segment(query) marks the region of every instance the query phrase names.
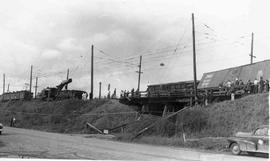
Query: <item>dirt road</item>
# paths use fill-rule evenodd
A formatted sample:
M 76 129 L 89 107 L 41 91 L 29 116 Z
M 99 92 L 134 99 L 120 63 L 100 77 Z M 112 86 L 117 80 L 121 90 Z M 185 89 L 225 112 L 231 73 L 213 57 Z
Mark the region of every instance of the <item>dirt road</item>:
M 262 160 L 266 160 L 265 158 L 245 156 L 236 156 L 224 154 L 220 154 L 201 152 L 189 149 L 177 148 L 171 147 L 155 146 L 140 144 L 125 143 L 107 140 L 92 138 L 87 138 L 83 136 L 51 133 L 32 130 L 12 128 L 6 127 L 4 133 L 0 137 L 0 157 L 13 157 L 36 158 L 72 159 L 97 159 L 104 160 L 102 159 L 125 160 L 186 160 L 190 161 L 197 160 L 205 160 L 209 161 L 226 160 L 243 160 L 247 161 Z

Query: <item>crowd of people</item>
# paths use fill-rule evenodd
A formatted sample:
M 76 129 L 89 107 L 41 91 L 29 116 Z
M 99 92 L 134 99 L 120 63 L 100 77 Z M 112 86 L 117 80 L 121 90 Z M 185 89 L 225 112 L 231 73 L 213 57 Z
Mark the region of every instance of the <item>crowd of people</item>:
M 137 89 L 136 92 L 134 88 L 132 88 L 130 92 L 127 90 L 121 90 L 120 97 L 120 98 L 125 97 L 130 97 L 139 96 L 139 92 Z
M 227 94 L 225 95 L 237 94 L 237 92 L 239 92 L 249 94 L 253 94 L 260 93 L 269 92 L 269 80 L 264 80 L 263 77 L 260 77 L 260 79 L 255 78 L 254 81 L 249 80 L 246 82 L 243 81 L 243 80 L 236 78 L 233 80 L 228 80 L 220 83 L 218 87 L 220 92 L 224 92 Z M 135 91 L 133 87 L 131 90 L 132 91 L 125 90 L 121 90 L 120 97 L 120 98 L 127 97 L 134 97 L 139 96 L 139 91 L 137 90 Z M 203 92 L 204 97 L 208 97 L 212 95 L 213 95 L 213 91 L 211 89 L 210 91 L 206 89 L 205 92 Z
M 260 77 L 260 79 L 255 78 L 254 81 L 251 81 L 249 80 L 245 83 L 240 79 L 237 78 L 233 81 L 228 80 L 228 81 L 220 83 L 219 86 L 220 89 L 224 89 L 225 88 L 229 93 L 233 93 L 238 90 L 242 90 L 246 93 L 258 93 L 269 92 L 269 80 L 264 80 L 263 77 Z

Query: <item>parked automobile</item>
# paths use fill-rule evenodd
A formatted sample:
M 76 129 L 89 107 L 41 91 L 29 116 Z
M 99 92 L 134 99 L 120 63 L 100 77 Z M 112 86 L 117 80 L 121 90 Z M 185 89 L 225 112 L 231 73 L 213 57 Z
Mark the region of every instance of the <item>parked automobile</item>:
M 0 136 L 2 134 L 3 128 L 3 124 L 0 123 Z
M 269 153 L 269 125 L 263 125 L 261 126 L 260 126 L 251 132 L 249 133 L 239 132 L 233 137 L 228 138 L 229 146 L 228 146 L 233 154 L 237 155 L 241 153 L 242 152 L 247 152 L 247 153 L 252 155 L 256 153 Z

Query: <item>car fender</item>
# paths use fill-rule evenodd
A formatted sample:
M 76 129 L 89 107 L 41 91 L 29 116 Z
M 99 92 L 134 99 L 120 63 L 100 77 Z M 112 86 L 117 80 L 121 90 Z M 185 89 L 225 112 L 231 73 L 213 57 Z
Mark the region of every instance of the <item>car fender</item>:
M 232 137 L 228 138 L 229 145 L 229 149 L 233 143 L 238 143 L 240 147 L 240 150 L 243 151 L 257 150 L 257 147 L 255 143 L 251 141 L 247 140 L 243 138 L 239 138 Z

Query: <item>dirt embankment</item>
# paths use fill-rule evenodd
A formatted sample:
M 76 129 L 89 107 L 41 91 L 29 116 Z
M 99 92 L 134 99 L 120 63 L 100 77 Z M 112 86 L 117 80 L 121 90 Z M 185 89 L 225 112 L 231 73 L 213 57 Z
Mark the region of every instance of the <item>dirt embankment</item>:
M 234 101 L 226 101 L 212 104 L 206 107 L 193 107 L 188 109 L 177 115 L 177 117 L 169 120 L 159 120 L 157 124 L 154 128 L 150 129 L 141 137 L 135 140 L 137 142 L 165 145 L 180 146 L 222 151 L 226 150 L 227 141 L 226 138 L 233 135 L 238 131 L 250 131 L 260 125 L 264 124 L 269 125 L 269 94 L 258 94 L 256 95 L 250 95 Z M 134 135 L 126 134 L 121 134 L 118 139 L 127 140 Z M 128 127 L 126 129 L 133 129 L 133 134 L 137 131 L 136 124 Z M 184 132 L 187 142 L 184 143 L 183 134 Z
M 2 122 L 6 125 L 9 125 L 9 121 L 13 115 L 16 119 L 16 126 L 19 127 L 37 129 L 47 131 L 66 133 L 88 133 L 95 132 L 90 129 L 86 129 L 86 121 L 96 126 L 101 129 L 106 129 L 111 128 L 130 121 L 135 119 L 136 114 L 135 107 L 126 106 L 121 104 L 116 100 L 95 100 L 91 101 L 73 100 L 64 100 L 62 101 L 49 102 L 37 101 L 19 101 L 7 102 L 0 104 L 0 122 Z
M 159 121 L 160 117 L 154 117 L 154 121 L 153 119 L 152 122 L 158 121 L 157 125 L 153 128 L 144 134 L 150 136 L 156 135 L 157 136 L 165 136 L 167 137 L 182 136 L 183 131 L 185 133 L 187 138 L 217 137 L 227 137 L 232 135 L 238 131 L 249 131 L 260 125 L 264 124 L 268 125 L 269 115 L 269 111 L 268 94 L 258 94 L 256 95 L 250 95 L 234 101 L 226 101 L 218 103 L 214 103 L 209 105 L 205 107 L 192 107 L 182 112 L 175 117 L 168 120 L 160 120 Z M 136 132 L 136 129 L 142 129 L 141 125 L 147 125 L 151 121 L 143 123 L 143 120 L 135 124 L 133 124 L 127 127 L 127 131 L 132 131 Z M 145 116 L 146 119 L 150 117 Z
M 97 132 L 86 127 L 86 121 L 101 129 L 109 129 L 123 124 L 132 122 L 132 124 L 126 126 L 124 130 L 119 129 L 114 132 L 119 140 L 130 141 L 136 133 L 156 121 L 157 125 L 150 129 L 141 136 L 131 141 L 154 144 L 193 147 L 197 147 L 207 149 L 223 150 L 226 145 L 226 137 L 233 135 L 237 131 L 249 131 L 262 124 L 268 124 L 269 116 L 269 105 L 268 94 L 260 94 L 256 95 L 252 95 L 233 101 L 226 101 L 219 103 L 212 104 L 206 107 L 193 107 L 179 114 L 175 117 L 168 120 L 160 120 L 160 116 L 142 115 L 140 120 L 136 122 L 136 107 L 128 106 L 121 104 L 116 100 L 95 100 L 91 101 L 73 100 L 68 100 L 52 102 L 35 101 L 27 102 L 18 101 L 12 102 L 8 102 L 0 104 L 0 121 L 8 125 L 11 117 L 15 116 L 17 120 L 17 127 L 30 128 L 48 131 L 66 133 L 95 133 Z M 183 132 L 188 140 L 192 140 L 185 143 L 183 141 Z
M 258 94 L 256 95 L 250 95 L 234 101 L 226 101 L 218 103 L 213 104 L 203 108 L 194 109 L 194 108 L 187 111 L 178 116 L 180 120 L 179 122 L 183 122 L 185 131 L 191 136 L 198 137 L 210 137 L 208 136 L 217 137 L 227 137 L 232 135 L 238 131 L 248 131 L 252 130 L 262 124 L 269 125 L 269 94 Z

